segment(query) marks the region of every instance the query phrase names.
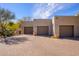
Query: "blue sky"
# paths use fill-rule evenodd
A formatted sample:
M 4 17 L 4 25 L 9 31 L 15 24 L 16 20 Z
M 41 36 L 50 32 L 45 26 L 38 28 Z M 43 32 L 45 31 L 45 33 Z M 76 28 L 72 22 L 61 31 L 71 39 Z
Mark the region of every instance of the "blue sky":
M 70 3 L 72 4 L 68 3 L 60 3 L 62 4 L 56 3 L 45 3 L 47 4 L 43 3 L 38 3 L 40 4 L 36 3 L 38 4 L 34 3 L 0 3 L 0 7 L 3 8 L 7 9 L 15 13 L 16 19 L 20 19 L 24 17 L 28 17 L 37 18 L 52 18 L 52 16 L 72 16 L 79 12 L 79 4 L 77 3 Z

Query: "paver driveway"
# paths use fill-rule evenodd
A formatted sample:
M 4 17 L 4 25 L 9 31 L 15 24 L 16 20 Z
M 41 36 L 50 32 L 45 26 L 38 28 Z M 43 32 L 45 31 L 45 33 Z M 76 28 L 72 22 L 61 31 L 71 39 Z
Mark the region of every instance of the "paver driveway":
M 64 55 L 79 55 L 79 41 L 72 40 L 62 39 L 55 39 L 47 37 L 38 36 L 26 35 L 22 35 L 17 37 L 22 37 L 20 36 L 24 37 L 23 36 L 27 38 L 28 40 L 25 41 L 18 44 L 8 45 L 7 45 L 0 43 L 0 55 L 14 55 L 12 56 L 16 55 L 20 56 L 19 55 L 25 56 L 23 55 L 27 56 L 26 55 L 32 56 L 36 55 L 35 56 L 39 55 L 37 56 L 47 56 L 45 55 L 50 56 L 55 56 L 59 55 L 57 56 Z

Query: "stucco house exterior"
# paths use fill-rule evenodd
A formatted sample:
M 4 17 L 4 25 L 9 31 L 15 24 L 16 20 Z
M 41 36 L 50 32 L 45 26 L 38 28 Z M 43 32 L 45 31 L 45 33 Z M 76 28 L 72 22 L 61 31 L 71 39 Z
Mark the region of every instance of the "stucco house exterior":
M 35 19 L 32 21 L 24 21 L 21 26 L 20 29 L 22 30 L 21 33 L 22 34 L 27 34 L 40 35 L 52 35 L 56 37 L 75 37 L 79 36 L 79 16 L 55 16 L 51 19 Z

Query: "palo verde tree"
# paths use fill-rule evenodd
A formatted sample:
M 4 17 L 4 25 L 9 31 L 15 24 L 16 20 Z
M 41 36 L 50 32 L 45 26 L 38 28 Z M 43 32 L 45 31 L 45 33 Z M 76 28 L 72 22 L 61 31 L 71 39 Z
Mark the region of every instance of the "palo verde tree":
M 15 15 L 10 11 L 3 8 L 0 8 L 0 36 L 3 36 L 5 39 L 7 37 L 9 32 L 10 32 L 8 28 L 7 30 L 7 25 L 9 21 L 15 18 Z

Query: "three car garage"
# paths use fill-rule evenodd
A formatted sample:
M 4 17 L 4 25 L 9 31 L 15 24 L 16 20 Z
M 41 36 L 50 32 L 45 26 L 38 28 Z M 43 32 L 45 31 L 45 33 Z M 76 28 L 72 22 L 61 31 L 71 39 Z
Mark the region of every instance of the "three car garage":
M 72 25 L 63 25 L 59 26 L 59 31 L 60 37 L 73 37 L 74 35 L 74 26 Z M 47 26 L 37 26 L 37 35 L 49 35 L 49 27 Z M 33 34 L 33 27 L 24 27 L 24 34 Z
M 59 33 L 60 37 L 73 37 L 74 35 L 74 26 L 72 25 L 63 25 L 59 26 Z M 37 35 L 49 35 L 49 27 L 47 26 L 37 26 Z M 24 34 L 33 34 L 33 27 L 24 27 Z

